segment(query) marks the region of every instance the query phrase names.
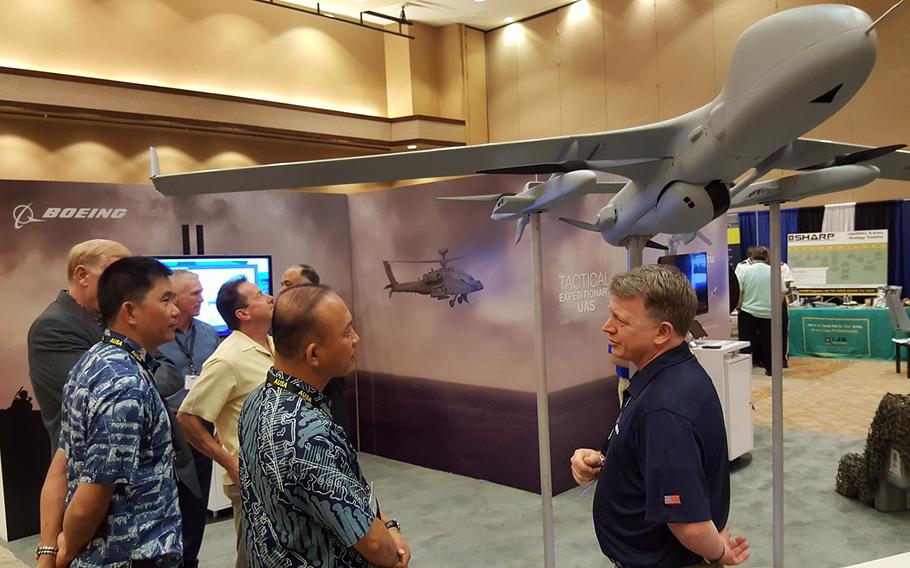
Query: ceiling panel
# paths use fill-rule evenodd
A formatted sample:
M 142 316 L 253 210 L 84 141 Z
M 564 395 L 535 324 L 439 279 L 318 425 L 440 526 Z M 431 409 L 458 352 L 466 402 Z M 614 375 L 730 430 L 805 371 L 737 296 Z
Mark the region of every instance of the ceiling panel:
M 408 20 L 435 26 L 441 26 L 457 23 L 461 23 L 483 30 L 488 30 L 505 24 L 505 18 L 510 17 L 518 20 L 572 3 L 566 0 L 487 0 L 481 3 L 474 0 L 409 0 L 401 2 L 389 2 L 389 0 L 319 0 L 322 11 L 338 13 L 357 18 L 361 12 L 369 10 L 392 16 L 399 17 L 403 6 Z M 317 0 L 280 0 L 289 4 L 297 4 L 315 9 Z

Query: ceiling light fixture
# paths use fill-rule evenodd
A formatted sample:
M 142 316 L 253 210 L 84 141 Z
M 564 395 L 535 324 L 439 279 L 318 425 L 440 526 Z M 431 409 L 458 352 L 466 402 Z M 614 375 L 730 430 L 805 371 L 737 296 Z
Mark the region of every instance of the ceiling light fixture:
M 361 11 L 358 17 L 350 17 L 337 11 L 329 12 L 323 9 L 320 2 L 308 0 L 252 0 L 258 3 L 279 7 L 307 14 L 331 19 L 337 22 L 341 22 L 388 34 L 407 38 L 412 40 L 416 37 L 405 32 L 403 26 L 414 25 L 404 15 L 404 8 L 402 6 L 401 17 L 396 17 L 369 10 Z M 399 27 L 397 31 L 375 26 L 365 22 L 364 16 L 376 18 L 386 21 L 397 23 Z M 314 9 L 311 5 L 316 4 Z
M 504 22 L 508 24 L 510 24 L 514 22 L 515 21 L 513 17 L 509 16 L 509 17 L 504 18 Z

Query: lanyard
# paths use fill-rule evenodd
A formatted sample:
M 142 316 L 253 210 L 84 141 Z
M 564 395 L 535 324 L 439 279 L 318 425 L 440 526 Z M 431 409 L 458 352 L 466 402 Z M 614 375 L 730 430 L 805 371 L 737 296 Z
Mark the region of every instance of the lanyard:
M 624 410 L 628 405 L 631 401 L 632 397 L 628 392 L 628 386 L 623 392 L 623 403 L 621 407 L 615 423 L 614 428 L 610 432 L 607 439 L 608 444 L 611 439 L 612 439 L 613 435 L 618 433 L 620 421 Z
M 146 360 L 146 356 L 144 356 L 128 345 L 126 342 L 119 338 L 112 335 L 104 335 L 101 341 L 104 343 L 111 344 L 126 351 L 151 375 L 153 374 L 152 370 Z
M 279 372 L 273 368 L 269 370 L 266 380 L 267 384 L 280 388 L 297 396 L 307 402 L 316 410 L 331 420 L 333 420 L 330 414 L 321 408 L 317 407 L 311 395 L 305 389 L 293 386 L 289 383 L 284 374 Z
M 191 375 L 196 375 L 197 373 L 196 367 L 193 358 L 193 354 L 197 335 L 196 334 L 196 327 L 191 321 L 190 330 L 186 335 L 188 339 L 188 344 L 186 345 L 181 342 L 179 338 L 175 335 L 175 342 L 187 359 L 189 370 Z

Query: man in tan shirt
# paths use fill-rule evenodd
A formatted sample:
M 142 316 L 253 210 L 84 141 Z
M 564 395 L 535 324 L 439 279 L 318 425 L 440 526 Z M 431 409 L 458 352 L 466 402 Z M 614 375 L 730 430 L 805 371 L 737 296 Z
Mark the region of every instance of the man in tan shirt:
M 232 332 L 219 346 L 203 366 L 200 376 L 182 404 L 178 413 L 178 420 L 189 442 L 198 450 L 223 466 L 226 471 L 224 482 L 224 494 L 231 500 L 237 536 L 237 553 L 236 567 L 241 568 L 247 565 L 239 530 L 242 512 L 239 487 L 239 461 L 238 420 L 243 403 L 252 390 L 264 382 L 267 372 L 274 362 L 272 338 L 267 334 L 271 324 L 273 298 L 245 278 L 241 277 L 229 281 L 220 288 L 216 302 L 217 309 Z M 205 429 L 202 420 L 214 422 L 221 443 Z

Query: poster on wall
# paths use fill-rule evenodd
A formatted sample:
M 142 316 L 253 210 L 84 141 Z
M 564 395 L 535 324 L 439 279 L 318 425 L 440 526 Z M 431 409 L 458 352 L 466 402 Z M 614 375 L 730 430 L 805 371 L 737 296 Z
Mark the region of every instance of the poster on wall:
M 788 256 L 789 265 L 794 271 L 796 285 L 803 288 L 836 287 L 842 286 L 873 287 L 887 284 L 888 236 L 887 230 L 867 230 L 863 231 L 789 234 L 787 238 Z

